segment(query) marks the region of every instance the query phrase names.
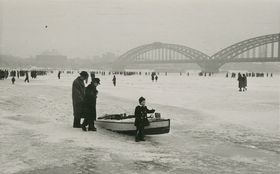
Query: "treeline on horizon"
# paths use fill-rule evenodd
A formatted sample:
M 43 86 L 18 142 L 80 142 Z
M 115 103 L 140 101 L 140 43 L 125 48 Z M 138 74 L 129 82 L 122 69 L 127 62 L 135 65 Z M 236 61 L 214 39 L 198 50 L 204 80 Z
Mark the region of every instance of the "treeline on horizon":
M 0 67 L 5 68 L 30 68 L 36 66 L 36 67 L 47 68 L 58 68 L 69 69 L 90 68 L 110 68 L 117 57 L 113 57 L 105 54 L 102 56 L 96 56 L 92 58 L 67 58 L 66 62 L 60 63 L 62 62 L 53 62 L 50 64 L 46 64 L 39 61 L 35 58 L 34 57 L 30 58 L 24 58 L 18 57 L 11 55 L 0 55 Z M 105 56 L 109 56 L 106 59 Z

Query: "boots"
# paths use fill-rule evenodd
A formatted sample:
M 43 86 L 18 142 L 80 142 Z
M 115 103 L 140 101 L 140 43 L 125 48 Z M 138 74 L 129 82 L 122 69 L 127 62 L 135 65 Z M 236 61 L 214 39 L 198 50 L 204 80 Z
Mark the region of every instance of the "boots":
M 89 131 L 97 131 L 96 127 L 94 126 L 94 122 L 92 121 L 93 122 L 89 124 L 88 132 Z
M 86 126 L 83 125 L 81 126 L 82 130 L 86 132 L 87 130 Z

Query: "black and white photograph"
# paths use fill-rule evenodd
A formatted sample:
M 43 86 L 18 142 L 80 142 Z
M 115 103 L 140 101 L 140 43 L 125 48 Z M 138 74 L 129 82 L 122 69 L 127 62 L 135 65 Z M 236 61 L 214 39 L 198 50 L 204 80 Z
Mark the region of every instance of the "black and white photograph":
M 0 174 L 280 174 L 280 0 L 0 0 Z

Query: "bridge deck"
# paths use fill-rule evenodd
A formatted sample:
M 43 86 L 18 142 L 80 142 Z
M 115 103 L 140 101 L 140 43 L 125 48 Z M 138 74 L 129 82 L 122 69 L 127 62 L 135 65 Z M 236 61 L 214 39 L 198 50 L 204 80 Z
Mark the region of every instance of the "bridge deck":
M 211 59 L 207 60 L 164 60 L 146 61 L 138 61 L 132 63 L 141 64 L 160 64 L 177 63 L 206 63 L 210 62 L 215 63 L 226 63 L 237 62 L 235 63 L 242 62 L 280 62 L 280 58 L 240 58 L 236 59 L 230 59 L 226 60 L 222 59 L 218 60 L 217 59 L 213 60 L 214 59 L 210 60 Z

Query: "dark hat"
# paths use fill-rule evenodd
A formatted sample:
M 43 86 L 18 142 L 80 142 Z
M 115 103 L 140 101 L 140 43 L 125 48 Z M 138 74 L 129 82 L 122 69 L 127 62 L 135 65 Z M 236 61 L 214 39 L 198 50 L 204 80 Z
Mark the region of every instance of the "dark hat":
M 139 99 L 139 103 L 141 104 L 141 102 L 145 100 L 145 98 L 141 96 Z
M 92 81 L 93 83 L 97 82 L 96 83 L 100 84 L 100 79 L 98 78 L 93 78 Z
M 80 76 L 82 76 L 88 78 L 89 76 L 89 75 L 86 71 L 82 71 L 80 74 Z

